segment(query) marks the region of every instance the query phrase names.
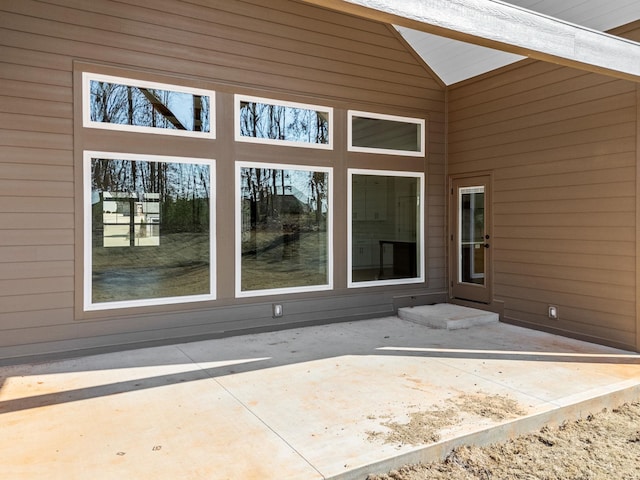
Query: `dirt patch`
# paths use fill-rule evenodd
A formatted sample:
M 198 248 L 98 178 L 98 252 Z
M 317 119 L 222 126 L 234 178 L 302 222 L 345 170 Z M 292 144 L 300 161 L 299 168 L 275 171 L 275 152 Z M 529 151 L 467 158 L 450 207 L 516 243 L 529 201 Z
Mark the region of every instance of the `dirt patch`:
M 629 480 L 640 480 L 640 401 L 610 411 L 606 410 L 574 422 L 567 422 L 555 428 L 544 428 L 538 432 L 486 447 L 462 447 L 454 450 L 444 461 L 417 465 L 410 465 L 383 475 L 369 475 L 366 480 L 490 480 L 494 479 L 533 480 L 541 479 L 548 480 L 608 480 L 612 479 Z
M 515 400 L 503 395 L 488 395 L 480 392 L 475 394 L 465 394 L 450 400 L 453 403 L 461 410 L 470 414 L 496 421 L 500 421 L 518 416 L 526 415 L 526 413 Z
M 402 445 L 404 444 L 417 445 L 437 442 L 440 438 L 438 431 L 457 422 L 458 416 L 456 411 L 451 408 L 414 412 L 409 415 L 410 421 L 405 424 L 387 421 L 380 424 L 389 429 L 387 432 L 368 432 L 368 439 L 372 441 L 381 440 L 385 443 Z
M 473 394 L 464 394 L 448 400 L 446 407 L 409 413 L 409 423 L 402 423 L 386 421 L 380 423 L 389 430 L 383 432 L 375 431 L 367 432 L 369 441 L 382 441 L 388 444 L 404 444 L 417 445 L 434 443 L 441 439 L 439 430 L 458 424 L 460 420 L 460 414 L 465 413 L 495 421 L 499 421 L 525 414 L 516 401 L 503 395 L 492 395 L 479 392 Z

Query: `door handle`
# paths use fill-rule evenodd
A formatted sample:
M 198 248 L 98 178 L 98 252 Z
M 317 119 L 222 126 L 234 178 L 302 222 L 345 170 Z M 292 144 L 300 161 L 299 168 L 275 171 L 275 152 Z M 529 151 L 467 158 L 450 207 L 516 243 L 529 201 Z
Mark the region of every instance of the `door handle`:
M 487 249 L 491 246 L 487 243 L 486 243 L 483 245 L 485 249 Z

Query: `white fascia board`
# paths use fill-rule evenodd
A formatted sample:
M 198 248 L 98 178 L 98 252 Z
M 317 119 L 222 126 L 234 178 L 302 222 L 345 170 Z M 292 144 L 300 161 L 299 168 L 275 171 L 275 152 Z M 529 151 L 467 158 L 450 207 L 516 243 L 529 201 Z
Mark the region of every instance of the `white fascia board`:
M 640 82 L 640 43 L 593 30 L 496 0 L 303 0 L 308 3 L 367 18 L 410 28 L 541 60 L 633 81 Z

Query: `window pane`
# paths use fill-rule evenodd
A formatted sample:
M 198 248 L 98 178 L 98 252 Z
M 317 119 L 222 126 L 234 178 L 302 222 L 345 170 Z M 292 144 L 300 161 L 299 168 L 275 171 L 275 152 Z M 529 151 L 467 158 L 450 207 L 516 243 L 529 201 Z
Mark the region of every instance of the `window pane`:
M 140 199 L 137 193 L 113 192 L 102 192 L 103 224 L 104 237 L 103 242 L 103 247 L 130 246 L 158 246 L 160 241 L 160 205 L 158 193 L 143 193 Z M 130 215 L 133 210 L 134 214 Z
M 353 151 L 360 151 L 372 153 L 381 153 L 416 156 L 424 154 L 424 124 L 422 120 L 387 115 L 371 114 L 349 111 L 350 121 L 349 125 L 351 138 L 349 149 Z
M 89 83 L 89 116 L 91 123 L 121 125 L 120 129 L 135 127 L 146 129 L 170 130 L 176 132 L 201 132 L 206 134 L 211 132 L 211 109 L 212 99 L 210 95 L 195 93 L 185 90 L 165 88 L 157 88 L 163 85 L 140 82 L 122 83 L 92 79 Z
M 365 282 L 417 278 L 421 276 L 420 255 L 420 178 L 415 177 L 353 174 L 351 179 L 352 187 L 352 282 Z
M 302 144 L 329 145 L 330 141 L 329 135 L 330 129 L 329 111 L 320 111 L 315 109 L 274 103 L 262 103 L 245 99 L 240 99 L 239 110 L 239 127 L 240 137 L 259 139 L 275 142 L 288 142 Z
M 241 292 L 319 286 L 327 286 L 329 282 L 329 231 L 328 227 L 329 199 L 329 171 L 314 171 L 299 169 L 260 168 L 244 167 L 240 169 L 241 263 Z
M 484 200 L 484 186 L 459 188 L 459 225 L 460 237 L 458 282 L 484 285 L 485 258 L 484 237 L 485 226 Z
M 211 261 L 210 256 L 210 209 L 211 165 L 203 163 L 162 162 L 109 158 L 91 158 L 91 304 L 210 294 Z

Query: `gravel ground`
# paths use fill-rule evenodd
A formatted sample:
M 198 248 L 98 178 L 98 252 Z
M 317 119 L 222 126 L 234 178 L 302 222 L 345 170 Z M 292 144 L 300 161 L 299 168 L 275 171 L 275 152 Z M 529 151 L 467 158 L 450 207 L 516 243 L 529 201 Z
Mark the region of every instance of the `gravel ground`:
M 484 447 L 462 447 L 455 450 L 443 461 L 428 464 L 410 465 L 383 475 L 368 475 L 367 480 L 495 480 L 501 479 L 518 480 L 640 480 L 640 401 L 611 410 L 606 410 L 574 422 L 567 422 L 557 427 L 549 428 L 505 442 Z

